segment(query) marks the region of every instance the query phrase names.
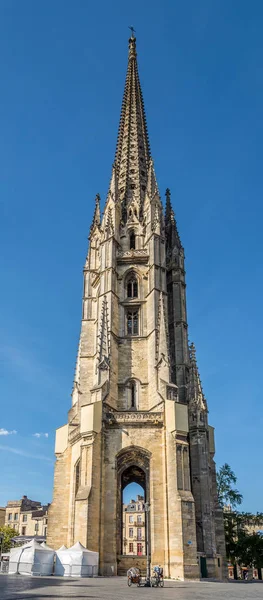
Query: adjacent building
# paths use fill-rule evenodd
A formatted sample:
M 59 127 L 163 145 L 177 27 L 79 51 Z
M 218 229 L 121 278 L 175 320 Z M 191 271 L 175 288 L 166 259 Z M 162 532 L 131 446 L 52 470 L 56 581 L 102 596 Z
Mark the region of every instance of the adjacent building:
M 138 556 L 144 556 L 146 553 L 145 516 L 145 512 L 144 497 L 139 495 L 138 495 L 136 500 L 131 499 L 131 501 L 127 504 L 123 504 L 123 554 L 131 556 L 137 555 Z
M 165 210 L 159 190 L 151 154 L 137 60 L 136 41 L 133 35 L 129 41 L 128 64 L 115 157 L 108 194 L 102 214 L 99 194 L 95 200 L 95 208 L 89 236 L 89 247 L 84 269 L 84 285 L 81 330 L 68 422 L 56 431 L 56 458 L 53 499 L 49 513 L 48 544 L 56 549 L 64 544 L 69 547 L 78 540 L 87 548 L 99 552 L 101 575 L 119 574 L 126 570 L 128 545 L 124 543 L 122 498 L 124 488 L 133 481 L 143 488 L 149 514 L 148 544 L 152 564 L 162 564 L 165 576 L 176 578 L 199 578 L 199 562 L 202 574 L 211 577 L 221 577 L 225 554 L 223 515 L 218 503 L 214 454 L 214 431 L 208 422 L 208 410 L 199 375 L 194 344 L 188 345 L 188 327 L 186 303 L 185 257 L 168 188 L 165 195 Z M 145 552 L 143 540 L 132 540 L 126 534 L 125 539 L 136 554 L 137 563 L 146 559 L 137 552 Z M 157 83 L 156 77 L 152 84 L 152 94 Z
M 45 538 L 47 534 L 48 514 L 48 505 L 42 505 L 41 502 L 30 500 L 27 496 L 23 496 L 20 500 L 9 500 L 5 509 L 5 525 L 8 525 L 17 531 L 17 536 L 22 536 L 26 538 L 34 536 L 39 536 Z
M 5 514 L 6 510 L 5 507 L 0 507 L 0 527 L 4 525 L 5 525 Z

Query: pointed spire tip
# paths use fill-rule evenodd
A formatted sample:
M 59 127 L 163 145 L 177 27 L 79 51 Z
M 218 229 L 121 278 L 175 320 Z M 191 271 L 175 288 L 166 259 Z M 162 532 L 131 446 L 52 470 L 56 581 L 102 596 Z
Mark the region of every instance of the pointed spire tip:
M 128 64 L 118 132 L 117 144 L 115 156 L 115 160 L 117 179 L 118 197 L 122 206 L 123 220 L 126 221 L 127 215 L 127 205 L 135 197 L 140 205 L 140 212 L 144 201 L 150 157 L 150 148 L 144 107 L 138 71 L 136 48 L 136 39 L 134 35 L 135 29 L 130 25 L 131 32 L 131 36 L 129 40 L 129 49 Z

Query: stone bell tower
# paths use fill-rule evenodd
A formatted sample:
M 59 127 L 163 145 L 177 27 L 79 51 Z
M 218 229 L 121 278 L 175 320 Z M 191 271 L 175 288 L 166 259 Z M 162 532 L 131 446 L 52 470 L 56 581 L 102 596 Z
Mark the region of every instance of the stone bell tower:
M 218 555 L 223 553 L 222 543 L 219 549 L 214 512 L 217 491 L 212 487 L 211 456 L 212 430 L 205 421 L 205 445 L 206 482 L 201 491 L 196 482 L 203 468 L 196 447 L 196 425 L 192 418 L 193 390 L 190 386 L 192 364 L 189 356 L 185 294 L 184 253 L 177 230 L 169 190 L 166 194 L 166 212 L 165 217 L 150 152 L 144 107 L 137 66 L 136 41 L 133 35 L 129 41 L 128 65 L 114 165 L 103 214 L 100 210 L 100 196 L 96 195 L 94 215 L 90 230 L 88 252 L 84 268 L 84 287 L 81 330 L 72 396 L 72 406 L 69 411 L 67 424 L 57 430 L 53 502 L 49 514 L 48 543 L 56 548 L 64 544 L 68 547 L 78 540 L 91 550 L 98 551 L 100 556 L 100 574 L 120 574 L 126 565 L 122 544 L 122 491 L 128 483 L 137 482 L 143 487 L 146 501 L 151 505 L 147 541 L 152 563 L 163 564 L 166 577 L 199 578 L 198 551 L 208 560 L 209 576 L 218 576 Z M 205 500 L 200 503 L 200 494 L 207 496 L 209 489 L 209 515 L 204 519 L 203 508 Z M 209 528 L 214 543 L 205 545 L 197 541 L 205 538 Z M 204 538 L 196 535 L 196 517 L 204 530 Z M 190 468 L 192 459 L 195 466 L 193 475 Z M 219 514 L 217 528 L 222 527 Z

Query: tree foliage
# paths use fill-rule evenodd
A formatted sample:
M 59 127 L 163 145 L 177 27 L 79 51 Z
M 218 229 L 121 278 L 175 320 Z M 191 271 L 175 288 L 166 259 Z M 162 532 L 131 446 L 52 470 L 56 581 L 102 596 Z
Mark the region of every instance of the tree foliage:
M 229 465 L 226 462 L 219 470 L 217 473 L 217 482 L 218 496 L 219 502 L 222 507 L 228 505 L 234 508 L 242 503 L 243 497 L 237 489 L 233 487 L 233 484 L 236 484 L 237 480 L 236 476 Z
M 11 547 L 11 539 L 17 535 L 17 531 L 11 527 L 9 526 L 1 526 L 0 529 L 0 534 L 2 534 L 4 536 L 2 544 L 2 552 L 9 552 L 9 551 Z
M 250 534 L 247 528 L 251 526 L 257 526 L 263 523 L 263 514 L 258 512 L 256 516 L 250 513 L 243 513 L 226 511 L 224 514 L 225 538 L 226 542 L 226 552 L 227 558 L 234 567 L 237 564 L 249 567 L 263 568 L 263 536 L 259 533 L 254 532 Z
M 251 534 L 243 533 L 239 536 L 236 547 L 236 555 L 237 561 L 239 565 L 244 565 L 248 567 L 252 567 L 253 566 L 259 569 L 263 567 L 263 540 L 262 536 L 255 532 Z
M 249 567 L 263 568 L 263 536 L 258 533 L 250 533 L 248 528 L 253 528 L 263 524 L 263 513 L 254 514 L 247 512 L 240 512 L 234 509 L 242 503 L 243 495 L 234 487 L 237 481 L 236 476 L 228 464 L 224 464 L 218 471 L 217 476 L 218 497 L 221 505 L 224 510 L 223 514 L 224 518 L 226 549 L 226 554 L 227 558 L 235 568 L 235 573 L 237 564 Z

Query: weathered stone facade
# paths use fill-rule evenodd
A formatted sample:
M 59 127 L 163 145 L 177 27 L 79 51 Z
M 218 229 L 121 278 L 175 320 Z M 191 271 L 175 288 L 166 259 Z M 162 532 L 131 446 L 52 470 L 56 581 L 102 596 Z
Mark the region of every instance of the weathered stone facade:
M 57 430 L 56 443 L 56 460 L 53 501 L 49 511 L 48 544 L 56 548 L 63 544 L 70 546 L 78 540 L 90 549 L 100 552 L 100 574 L 116 574 L 121 571 L 122 557 L 122 488 L 131 480 L 144 486 L 146 501 L 150 503 L 149 545 L 152 563 L 164 565 L 165 576 L 184 578 L 199 578 L 198 556 L 206 557 L 208 576 L 219 576 L 219 564 L 224 553 L 223 520 L 218 504 L 215 484 L 213 430 L 208 426 L 206 403 L 202 391 L 193 348 L 188 347 L 185 290 L 184 253 L 178 233 L 168 189 L 166 193 L 166 211 L 164 215 L 150 152 L 144 109 L 137 67 L 136 42 L 133 36 L 129 41 L 129 58 L 117 146 L 110 187 L 102 218 L 100 212 L 100 198 L 96 196 L 95 211 L 90 233 L 90 243 L 84 270 L 83 314 L 72 399 L 67 425 Z

